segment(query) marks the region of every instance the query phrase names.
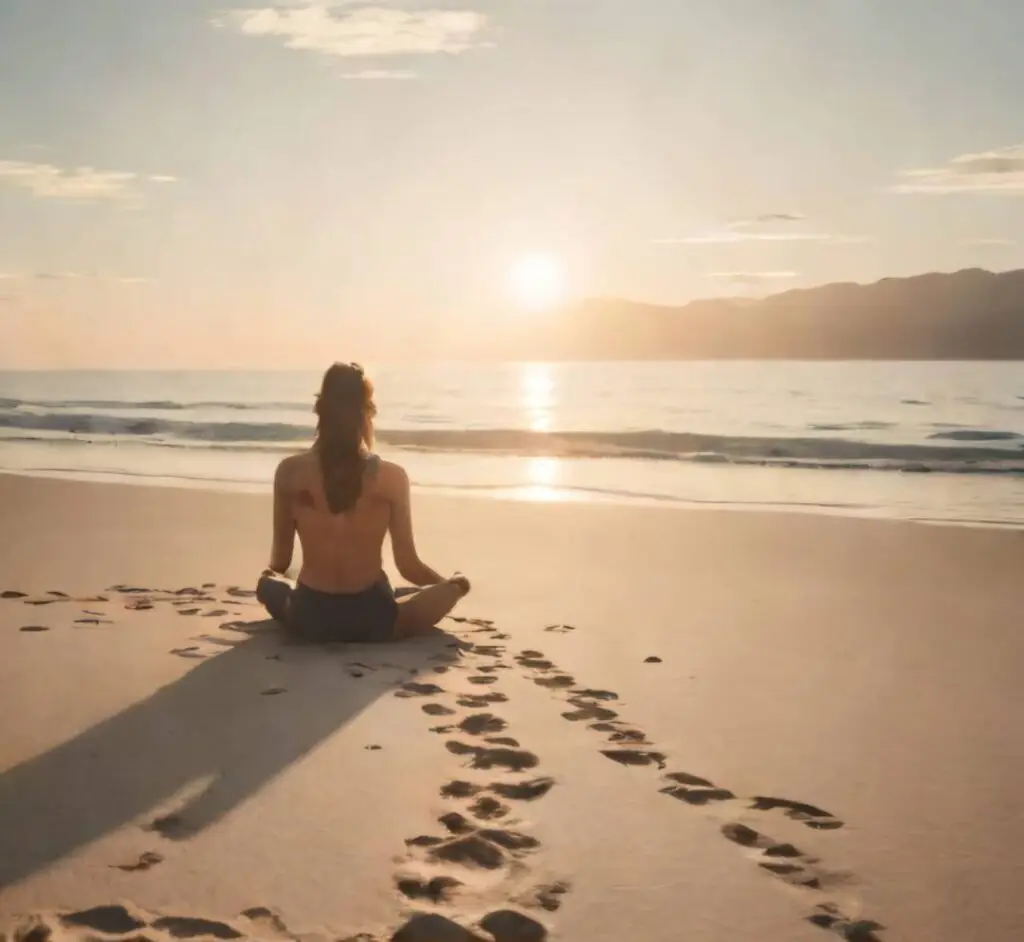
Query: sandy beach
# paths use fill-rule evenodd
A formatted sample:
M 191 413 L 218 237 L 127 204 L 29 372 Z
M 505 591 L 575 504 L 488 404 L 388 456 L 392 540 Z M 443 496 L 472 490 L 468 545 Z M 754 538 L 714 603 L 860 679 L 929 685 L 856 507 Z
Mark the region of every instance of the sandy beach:
M 1024 808 L 1021 804 L 1024 641 L 1020 623 L 1023 533 L 829 517 L 419 497 L 415 503 L 421 552 L 439 570 L 469 573 L 475 590 L 437 635 L 404 645 L 316 648 L 291 645 L 250 596 L 268 550 L 269 500 L 265 496 L 0 476 L 3 536 L 0 561 L 0 921 L 13 939 L 154 940 L 203 937 L 414 942 L 584 940 L 791 942 L 839 937 L 858 942 L 1016 942 L 1024 929 Z

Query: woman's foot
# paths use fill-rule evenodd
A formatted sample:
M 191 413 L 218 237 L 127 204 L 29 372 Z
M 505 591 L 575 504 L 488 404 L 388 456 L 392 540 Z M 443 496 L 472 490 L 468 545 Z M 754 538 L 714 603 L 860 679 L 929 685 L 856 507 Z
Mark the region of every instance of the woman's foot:
M 447 580 L 447 582 L 456 586 L 460 589 L 461 595 L 464 596 L 468 594 L 471 588 L 471 585 L 467 577 L 463 574 L 457 572 Z

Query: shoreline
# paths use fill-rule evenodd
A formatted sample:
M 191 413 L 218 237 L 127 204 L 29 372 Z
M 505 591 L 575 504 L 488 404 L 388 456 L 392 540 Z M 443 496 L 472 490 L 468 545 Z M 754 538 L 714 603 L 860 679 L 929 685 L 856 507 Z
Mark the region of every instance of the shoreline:
M 828 502 L 754 500 L 750 501 L 708 498 L 683 498 L 665 494 L 642 494 L 606 489 L 531 483 L 515 485 L 462 485 L 417 483 L 414 477 L 413 490 L 416 494 L 487 502 L 494 501 L 545 506 L 551 505 L 645 507 L 674 511 L 722 511 L 734 513 L 792 514 L 901 522 L 923 525 L 1024 531 L 1024 512 L 1017 518 L 998 519 L 963 516 L 936 517 L 925 515 L 900 515 L 885 507 L 848 505 Z M 0 468 L 0 476 L 147 488 L 170 489 L 222 494 L 270 495 L 270 479 L 265 483 L 246 481 L 97 470 L 33 469 Z M 850 474 L 871 479 L 878 471 L 842 471 L 831 473 Z M 930 475 L 929 480 L 941 479 L 943 475 Z M 795 469 L 786 469 L 783 473 L 792 474 Z M 750 472 L 751 468 L 742 468 L 741 473 Z

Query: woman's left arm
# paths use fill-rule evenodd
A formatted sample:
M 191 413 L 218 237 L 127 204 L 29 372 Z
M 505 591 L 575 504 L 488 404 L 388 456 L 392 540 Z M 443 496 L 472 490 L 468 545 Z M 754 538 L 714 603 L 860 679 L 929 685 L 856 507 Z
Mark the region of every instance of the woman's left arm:
M 273 493 L 273 533 L 269 569 L 276 573 L 285 574 L 292 563 L 295 533 L 295 522 L 293 514 L 289 479 L 290 475 L 290 462 L 287 457 L 279 464 L 275 473 Z

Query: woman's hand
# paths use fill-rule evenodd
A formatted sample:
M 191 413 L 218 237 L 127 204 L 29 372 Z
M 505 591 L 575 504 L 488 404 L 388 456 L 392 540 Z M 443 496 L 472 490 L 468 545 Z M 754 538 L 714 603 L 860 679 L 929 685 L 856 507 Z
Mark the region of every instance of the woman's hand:
M 467 595 L 471 588 L 470 582 L 464 574 L 457 572 L 446 581 L 451 584 L 455 585 L 459 587 L 463 596 Z

